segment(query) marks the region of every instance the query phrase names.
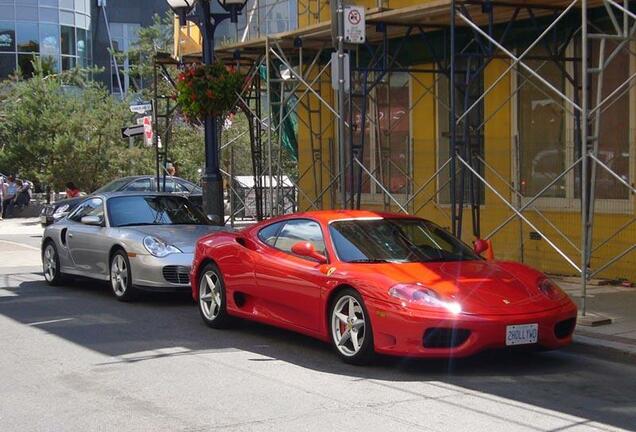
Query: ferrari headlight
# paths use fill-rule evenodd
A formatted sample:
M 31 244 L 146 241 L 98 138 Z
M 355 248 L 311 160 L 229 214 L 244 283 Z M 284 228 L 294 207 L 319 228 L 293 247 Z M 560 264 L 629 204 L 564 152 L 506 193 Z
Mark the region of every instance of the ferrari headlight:
M 553 300 L 559 300 L 565 297 L 566 293 L 552 280 L 546 277 L 542 277 L 537 280 L 537 285 L 539 289 L 544 295 Z
M 69 209 L 70 205 L 69 204 L 65 204 L 61 206 L 57 208 L 56 208 L 53 214 L 54 217 L 61 217 L 63 213 L 64 213 Z
M 164 257 L 170 254 L 177 253 L 183 253 L 178 248 L 172 245 L 167 244 L 156 238 L 151 236 L 146 236 L 143 241 L 144 246 L 149 253 L 156 257 Z
M 449 302 L 442 299 L 436 291 L 419 283 L 413 284 L 397 284 L 390 288 L 389 295 L 400 300 L 405 307 L 409 304 L 415 304 L 437 308 L 443 308 L 454 314 L 460 313 L 462 309 L 460 304 L 456 302 Z

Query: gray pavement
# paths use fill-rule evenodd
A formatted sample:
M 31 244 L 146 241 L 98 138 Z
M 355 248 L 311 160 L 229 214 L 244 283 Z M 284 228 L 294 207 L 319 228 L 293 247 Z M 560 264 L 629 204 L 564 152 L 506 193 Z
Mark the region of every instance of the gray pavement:
M 59 288 L 45 285 L 36 262 L 27 267 L 15 254 L 35 254 L 32 231 L 5 234 L 0 228 L 0 278 L 0 431 L 327 431 L 339 429 L 373 431 L 595 431 L 636 430 L 636 362 L 591 354 L 575 346 L 555 353 L 489 353 L 461 361 L 422 361 L 383 358 L 374 366 L 361 368 L 342 364 L 325 344 L 306 337 L 262 325 L 240 322 L 231 330 L 217 331 L 204 327 L 188 295 L 149 295 L 130 305 L 116 302 L 105 284 L 83 280 Z

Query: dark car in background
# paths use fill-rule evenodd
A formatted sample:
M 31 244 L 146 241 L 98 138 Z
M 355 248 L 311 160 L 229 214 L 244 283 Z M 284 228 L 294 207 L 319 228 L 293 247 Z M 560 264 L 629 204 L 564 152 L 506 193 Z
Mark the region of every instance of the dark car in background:
M 112 192 L 144 192 L 157 191 L 157 176 L 149 175 L 142 176 L 130 176 L 114 180 L 95 191 L 93 194 Z M 160 185 L 162 191 L 173 193 L 189 198 L 192 203 L 200 208 L 202 205 L 202 189 L 197 185 L 184 179 L 177 177 L 165 176 L 165 189 L 164 186 L 164 177 L 160 177 Z M 43 226 L 49 225 L 61 219 L 67 215 L 78 205 L 86 199 L 86 195 L 81 197 L 59 200 L 44 207 L 40 215 L 40 221 Z

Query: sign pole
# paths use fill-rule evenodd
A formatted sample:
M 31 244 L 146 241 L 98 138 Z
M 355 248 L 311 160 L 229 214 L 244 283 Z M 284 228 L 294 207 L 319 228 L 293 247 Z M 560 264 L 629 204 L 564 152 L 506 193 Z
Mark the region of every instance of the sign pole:
M 343 0 L 337 0 L 337 51 L 338 73 L 338 110 L 339 114 L 338 123 L 339 164 L 339 184 L 341 192 L 341 208 L 345 209 L 347 205 L 346 176 L 345 175 L 346 166 L 345 131 L 345 120 L 344 116 L 345 110 L 345 86 L 344 45 L 344 9 Z

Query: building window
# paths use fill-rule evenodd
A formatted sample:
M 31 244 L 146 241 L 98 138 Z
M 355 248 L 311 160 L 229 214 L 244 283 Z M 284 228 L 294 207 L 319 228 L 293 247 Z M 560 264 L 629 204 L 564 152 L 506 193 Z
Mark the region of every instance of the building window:
M 90 17 L 69 11 L 60 10 L 59 7 L 73 8 L 75 0 L 64 2 L 57 0 L 24 0 L 10 6 L 2 6 L 8 0 L 0 0 L 0 50 L 2 62 L 0 66 L 0 79 L 6 78 L 19 68 L 25 78 L 31 77 L 34 71 L 31 62 L 36 58 L 40 58 L 46 72 L 56 73 L 79 65 L 85 67 L 91 65 L 91 46 Z M 90 0 L 81 0 L 77 3 L 79 11 L 91 12 L 86 8 Z M 75 22 L 74 15 L 82 18 Z M 72 23 L 80 23 L 76 26 Z
M 16 25 L 16 36 L 18 52 L 39 52 L 39 41 L 40 39 L 38 31 L 38 23 L 18 22 Z
M 123 23 L 110 23 L 110 32 L 114 50 L 117 54 L 115 59 L 111 54 L 111 88 L 113 93 L 118 93 L 122 92 L 127 95 L 130 91 L 136 91 L 143 87 L 143 83 L 136 77 L 131 74 L 131 70 L 135 60 L 129 57 L 128 52 L 138 40 L 138 33 L 141 27 L 139 24 Z
M 441 167 L 448 162 L 450 156 L 450 97 L 449 92 L 450 86 L 448 78 L 444 75 L 438 73 L 436 82 L 437 148 L 437 166 Z M 468 120 L 468 126 L 471 131 L 467 145 L 469 146 L 469 154 L 474 156 L 472 164 L 480 174 L 484 175 L 484 168 L 477 158 L 477 156 L 484 158 L 483 113 L 483 101 L 472 109 L 462 123 L 456 127 L 456 133 L 457 141 L 460 146 L 463 139 L 463 132 L 464 122 Z M 484 185 L 467 170 L 463 166 L 460 161 L 457 160 L 455 182 L 456 197 L 462 197 L 465 206 L 470 205 L 471 201 L 471 190 L 474 194 L 479 204 L 483 204 L 485 199 Z M 450 167 L 448 163 L 445 168 L 440 171 L 437 181 L 438 195 L 437 193 L 438 204 L 451 204 Z M 470 94 L 469 101 L 475 101 L 483 93 L 483 73 L 479 79 L 473 79 L 469 87 Z M 459 114 L 463 111 L 465 96 L 459 89 L 456 93 L 456 110 Z M 466 156 L 459 147 L 458 150 L 465 160 Z M 462 185 L 462 171 L 465 177 Z M 464 76 L 458 79 L 464 80 Z
M 519 91 L 516 99 L 518 150 L 512 153 L 519 159 L 514 161 L 521 193 L 527 198 L 533 197 L 560 175 L 580 157 L 581 153 L 573 133 L 574 125 L 574 110 L 556 94 L 536 78 L 518 71 L 515 77 Z M 598 158 L 624 180 L 630 183 L 630 167 L 633 163 L 633 151 L 629 151 L 633 140 L 630 106 L 629 99 L 633 90 L 622 92 L 602 107 L 598 133 Z M 581 169 L 579 164 L 545 191 L 538 200 L 541 205 L 561 208 L 579 208 L 581 191 Z M 603 72 L 603 76 L 600 100 L 604 99 L 626 81 L 634 71 L 629 52 L 625 48 L 618 52 Z M 600 200 L 615 200 L 617 204 L 604 209 L 612 211 L 622 211 L 629 200 L 629 190 L 603 168 L 597 166 L 595 197 Z M 552 85 L 570 97 L 574 95 L 574 88 L 566 81 L 562 70 L 566 67 L 549 60 L 529 60 L 525 62 Z M 598 105 L 597 94 L 600 74 L 590 74 L 589 104 L 592 109 Z M 590 60 L 594 65 L 598 62 L 600 42 L 596 40 L 591 43 Z M 605 59 L 616 49 L 616 42 L 607 40 L 605 46 Z M 547 54 L 545 50 L 536 49 L 530 54 L 539 56 Z M 594 135 L 594 123 L 590 122 L 590 136 Z M 578 66 L 578 64 L 566 66 L 571 69 Z M 623 204 L 619 204 L 617 200 L 622 200 Z M 571 54 L 575 49 L 569 48 Z
M 0 21 L 0 52 L 15 52 L 16 48 L 15 24 L 11 22 Z
M 538 79 L 527 73 L 519 74 L 516 81 L 519 89 L 517 116 L 519 147 L 520 192 L 525 196 L 531 197 L 535 195 L 561 174 L 566 166 L 566 119 L 562 101 Z M 565 79 L 561 68 L 554 62 L 546 60 L 527 60 L 526 64 L 534 70 L 561 92 L 565 93 Z M 566 197 L 566 179 L 562 178 L 544 193 L 543 197 Z M 534 48 L 528 55 L 532 56 L 547 55 L 545 49 Z
M 601 110 L 598 147 L 598 158 L 602 161 L 625 181 L 629 182 L 630 174 L 630 114 L 629 91 L 620 93 L 621 96 L 613 100 Z M 601 101 L 611 94 L 618 86 L 627 81 L 633 69 L 630 73 L 630 53 L 623 48 L 603 72 Z M 629 190 L 603 168 L 596 168 L 596 197 L 600 199 L 620 199 L 625 200 L 629 198 Z M 591 85 L 591 97 L 595 102 L 599 75 L 593 74 Z M 616 48 L 616 41 L 606 41 L 604 55 L 606 59 Z M 591 55 L 593 60 L 598 58 L 600 42 L 596 39 L 592 45 Z M 576 197 L 580 197 L 580 188 L 576 188 Z
M 362 107 L 359 98 L 353 98 L 353 112 L 351 124 L 353 131 L 353 147 L 363 147 L 362 158 L 363 164 L 386 189 L 393 194 L 405 194 L 409 192 L 411 166 L 410 101 L 410 77 L 408 73 L 389 73 L 384 76 L 380 82 L 369 90 L 369 95 L 366 106 L 366 119 L 364 131 L 362 131 Z M 362 174 L 361 193 L 382 194 L 382 189 L 368 175 Z M 362 85 L 358 82 L 356 91 L 362 91 Z M 368 81 L 369 87 L 374 80 L 370 74 Z

